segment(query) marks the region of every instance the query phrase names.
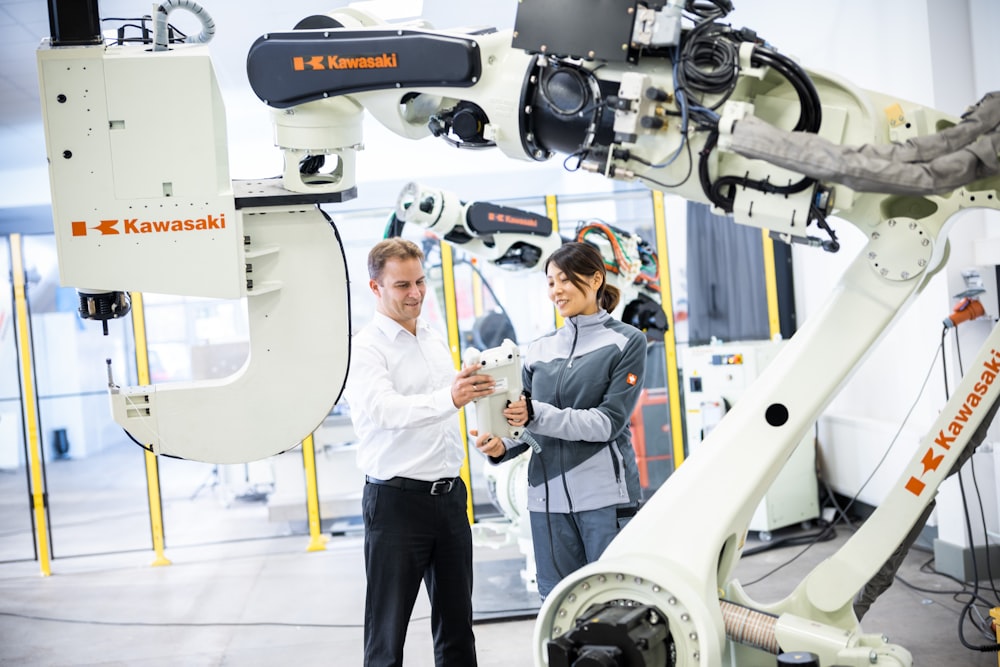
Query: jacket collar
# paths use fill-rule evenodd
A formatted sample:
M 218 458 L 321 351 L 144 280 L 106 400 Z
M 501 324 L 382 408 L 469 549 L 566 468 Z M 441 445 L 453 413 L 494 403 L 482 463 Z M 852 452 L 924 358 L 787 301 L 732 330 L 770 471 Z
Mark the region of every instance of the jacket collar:
M 567 319 L 566 321 L 579 330 L 594 327 L 601 325 L 610 318 L 610 314 L 605 309 L 599 309 L 596 313 L 588 315 L 578 315 Z

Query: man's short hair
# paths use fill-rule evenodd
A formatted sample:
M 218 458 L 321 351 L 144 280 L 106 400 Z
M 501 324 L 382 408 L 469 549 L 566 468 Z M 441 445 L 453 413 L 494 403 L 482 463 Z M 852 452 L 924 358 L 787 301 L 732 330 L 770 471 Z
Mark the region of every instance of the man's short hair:
M 378 242 L 370 251 L 368 257 L 368 271 L 371 279 L 379 283 L 386 262 L 392 259 L 404 260 L 409 259 L 417 259 L 421 261 L 424 259 L 424 253 L 414 242 L 397 237 L 393 237 Z

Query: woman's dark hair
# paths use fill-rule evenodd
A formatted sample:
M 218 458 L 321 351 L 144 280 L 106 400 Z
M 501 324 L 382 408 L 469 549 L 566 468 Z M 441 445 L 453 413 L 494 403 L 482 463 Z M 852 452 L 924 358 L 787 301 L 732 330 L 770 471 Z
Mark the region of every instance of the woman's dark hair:
M 570 281 L 583 292 L 587 286 L 588 279 L 598 272 L 602 278 L 602 284 L 598 289 L 596 295 L 598 305 L 609 313 L 614 310 L 620 298 L 620 293 L 617 288 L 607 283 L 607 270 L 602 256 L 599 250 L 591 244 L 584 242 L 570 242 L 564 244 L 550 255 L 545 264 L 544 269 L 547 273 L 549 264 L 554 263 L 557 268 L 564 272 Z

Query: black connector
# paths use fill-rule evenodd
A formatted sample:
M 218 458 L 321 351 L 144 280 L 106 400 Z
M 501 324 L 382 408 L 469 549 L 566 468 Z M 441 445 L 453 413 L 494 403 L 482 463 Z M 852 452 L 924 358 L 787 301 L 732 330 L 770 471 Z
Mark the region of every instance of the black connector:
M 652 86 L 646 88 L 645 95 L 647 99 L 658 102 L 667 102 L 670 98 L 669 94 L 665 90 Z

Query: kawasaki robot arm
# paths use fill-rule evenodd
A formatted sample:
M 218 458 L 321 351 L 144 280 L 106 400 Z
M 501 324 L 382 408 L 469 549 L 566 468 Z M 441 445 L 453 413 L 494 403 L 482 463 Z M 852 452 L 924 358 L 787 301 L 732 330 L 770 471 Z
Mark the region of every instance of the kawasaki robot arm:
M 429 188 L 414 182 L 408 184 L 400 193 L 393 219 L 395 223 L 415 224 L 437 237 L 492 265 L 509 270 L 543 270 L 546 260 L 566 240 L 555 230 L 551 218 L 525 210 L 481 201 L 463 202 L 452 192 Z M 578 224 L 572 240 L 587 242 L 598 248 L 604 258 L 609 283 L 618 288 L 622 297 L 613 315 L 656 338 L 661 338 L 667 326 L 667 318 L 661 306 L 658 258 L 648 242 L 637 235 L 597 220 L 589 220 Z
M 963 208 L 997 205 L 997 101 L 989 95 L 960 119 L 880 93 L 862 90 L 834 76 L 805 70 L 752 32 L 722 22 L 731 5 L 727 2 L 537 0 L 520 2 L 513 32 L 451 32 L 385 25 L 336 12 L 317 20 L 314 30 L 263 36 L 247 59 L 251 83 L 258 95 L 276 108 L 279 137 L 301 108 L 316 119 L 326 105 L 368 110 L 379 122 L 406 138 L 437 136 L 464 150 L 495 147 L 513 159 L 544 160 L 561 153 L 567 167 L 648 186 L 710 205 L 738 223 L 767 229 L 776 238 L 837 252 L 839 245 L 830 217 L 856 226 L 868 241 L 823 309 L 811 316 L 743 399 L 626 527 L 598 561 L 570 575 L 547 597 L 536 625 L 536 664 L 682 665 L 772 664 L 779 652 L 812 652 L 820 665 L 912 664 L 910 654 L 876 634 L 862 633 L 851 600 L 904 538 L 1000 393 L 995 355 L 1000 334 L 993 334 L 969 375 L 884 502 L 839 552 L 812 571 L 786 600 L 765 605 L 752 601 L 733 577 L 752 513 L 794 448 L 894 318 L 923 288 L 948 255 L 944 223 Z M 283 148 L 309 152 L 307 132 Z
M 352 197 L 364 113 L 404 138 L 436 137 L 462 149 L 496 149 L 513 158 L 539 162 L 560 154 L 567 166 L 611 179 L 632 181 L 714 207 L 737 223 L 768 229 L 775 238 L 836 251 L 839 247 L 831 219 L 856 226 L 868 241 L 822 309 L 812 315 L 739 402 L 595 562 L 569 575 L 549 594 L 535 624 L 536 664 L 680 665 L 773 664 L 776 652 L 812 652 L 820 665 L 911 665 L 907 651 L 860 629 L 851 600 L 905 537 L 1000 395 L 1000 333 L 994 332 L 885 500 L 842 549 L 812 571 L 785 600 L 764 605 L 751 600 L 733 576 L 753 511 L 802 437 L 896 316 L 922 290 L 947 257 L 946 222 L 964 208 L 998 206 L 997 99 L 988 95 L 962 119 L 855 86 L 834 76 L 805 70 L 753 32 L 724 24 L 729 0 L 523 0 L 512 31 L 438 31 L 421 24 L 390 25 L 352 6 L 304 20 L 295 30 L 261 36 L 248 51 L 247 70 L 254 93 L 274 109 L 275 141 L 286 156 L 282 182 L 231 183 L 228 176 L 221 99 L 204 45 L 171 43 L 166 49 L 103 43 L 98 25 L 81 39 L 54 34 L 38 54 L 61 282 L 99 294 L 129 290 L 247 298 L 251 341 L 249 361 L 235 377 L 189 387 L 138 387 L 113 394 L 116 418 L 156 451 L 222 462 L 249 460 L 290 447 L 318 425 L 337 396 L 348 365 L 346 277 L 339 238 L 316 204 Z M 150 114 L 147 100 L 186 99 L 181 118 Z M 125 303 L 109 298 L 86 312 L 121 314 Z M 322 378 L 321 386 L 301 386 L 301 378 Z

